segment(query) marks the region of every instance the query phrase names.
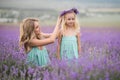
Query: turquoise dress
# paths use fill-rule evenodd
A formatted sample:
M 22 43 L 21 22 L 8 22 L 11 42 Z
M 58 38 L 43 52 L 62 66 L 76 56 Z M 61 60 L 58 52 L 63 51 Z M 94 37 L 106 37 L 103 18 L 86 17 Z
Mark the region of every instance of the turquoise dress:
M 60 52 L 60 56 L 62 60 L 73 60 L 78 58 L 78 49 L 77 40 L 76 36 L 63 36 L 61 42 Z
M 27 57 L 27 61 L 26 59 L 27 63 L 38 66 L 41 66 L 42 67 L 47 65 L 50 64 L 50 61 L 47 50 L 44 46 L 42 50 L 41 50 L 37 47 L 33 47 L 30 51 L 29 53 L 28 51 Z

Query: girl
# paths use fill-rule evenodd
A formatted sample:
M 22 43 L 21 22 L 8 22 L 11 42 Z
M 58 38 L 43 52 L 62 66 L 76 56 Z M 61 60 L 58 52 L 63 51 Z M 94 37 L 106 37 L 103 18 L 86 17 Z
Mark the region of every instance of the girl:
M 60 18 L 59 17 L 55 28 L 52 34 L 51 35 L 49 34 L 42 33 L 40 30 L 39 20 L 34 18 L 26 18 L 28 19 L 24 19 L 20 26 L 20 46 L 24 46 L 25 51 L 27 54 L 27 62 L 31 63 L 38 66 L 45 66 L 49 64 L 50 62 L 50 61 L 47 50 L 46 49 L 44 46 L 48 44 L 53 43 L 55 41 L 56 35 L 57 34 L 60 22 Z
M 59 59 L 66 60 L 68 60 L 77 59 L 80 54 L 79 53 L 81 52 L 80 37 L 80 33 L 79 29 L 80 29 L 79 25 L 77 21 L 76 14 L 78 14 L 78 13 L 77 9 L 69 9 L 71 10 L 64 11 L 62 12 L 60 16 L 61 16 L 62 20 L 61 27 L 61 29 L 59 33 L 58 40 L 57 55 Z

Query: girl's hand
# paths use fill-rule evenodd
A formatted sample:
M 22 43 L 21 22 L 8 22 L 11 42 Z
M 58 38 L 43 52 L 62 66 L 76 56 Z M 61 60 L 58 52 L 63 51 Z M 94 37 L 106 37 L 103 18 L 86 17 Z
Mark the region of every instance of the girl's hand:
M 57 54 L 57 57 L 59 61 L 60 59 L 60 55 Z
M 61 25 L 62 20 L 63 19 L 59 16 L 57 20 L 57 21 L 56 25 L 59 26 Z
M 81 54 L 81 47 L 80 49 L 79 47 L 78 52 L 79 58 Z

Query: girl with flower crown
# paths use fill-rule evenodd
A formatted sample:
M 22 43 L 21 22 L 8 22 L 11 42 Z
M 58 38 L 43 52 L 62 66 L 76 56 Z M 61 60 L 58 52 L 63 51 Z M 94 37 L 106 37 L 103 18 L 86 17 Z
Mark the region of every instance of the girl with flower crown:
M 67 10 L 62 12 L 60 16 L 61 16 L 62 20 L 61 25 L 61 30 L 59 31 L 58 40 L 57 52 L 57 56 L 59 59 L 66 60 L 70 60 L 77 59 L 79 57 L 81 50 L 80 35 L 80 28 L 77 18 L 77 14 L 79 13 L 77 9 L 74 8 L 74 9 Z

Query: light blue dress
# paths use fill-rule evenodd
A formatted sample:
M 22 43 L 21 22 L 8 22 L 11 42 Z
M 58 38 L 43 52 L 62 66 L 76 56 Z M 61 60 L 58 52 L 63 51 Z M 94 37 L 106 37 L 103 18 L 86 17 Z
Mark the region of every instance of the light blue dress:
M 50 61 L 47 50 L 44 46 L 42 50 L 41 50 L 37 47 L 33 47 L 30 51 L 29 53 L 28 51 L 27 57 L 27 61 L 26 59 L 27 63 L 34 65 L 41 66 L 42 67 L 50 64 Z
M 76 36 L 63 36 L 61 42 L 60 52 L 60 56 L 62 60 L 73 60 L 78 58 L 78 49 L 77 40 Z

